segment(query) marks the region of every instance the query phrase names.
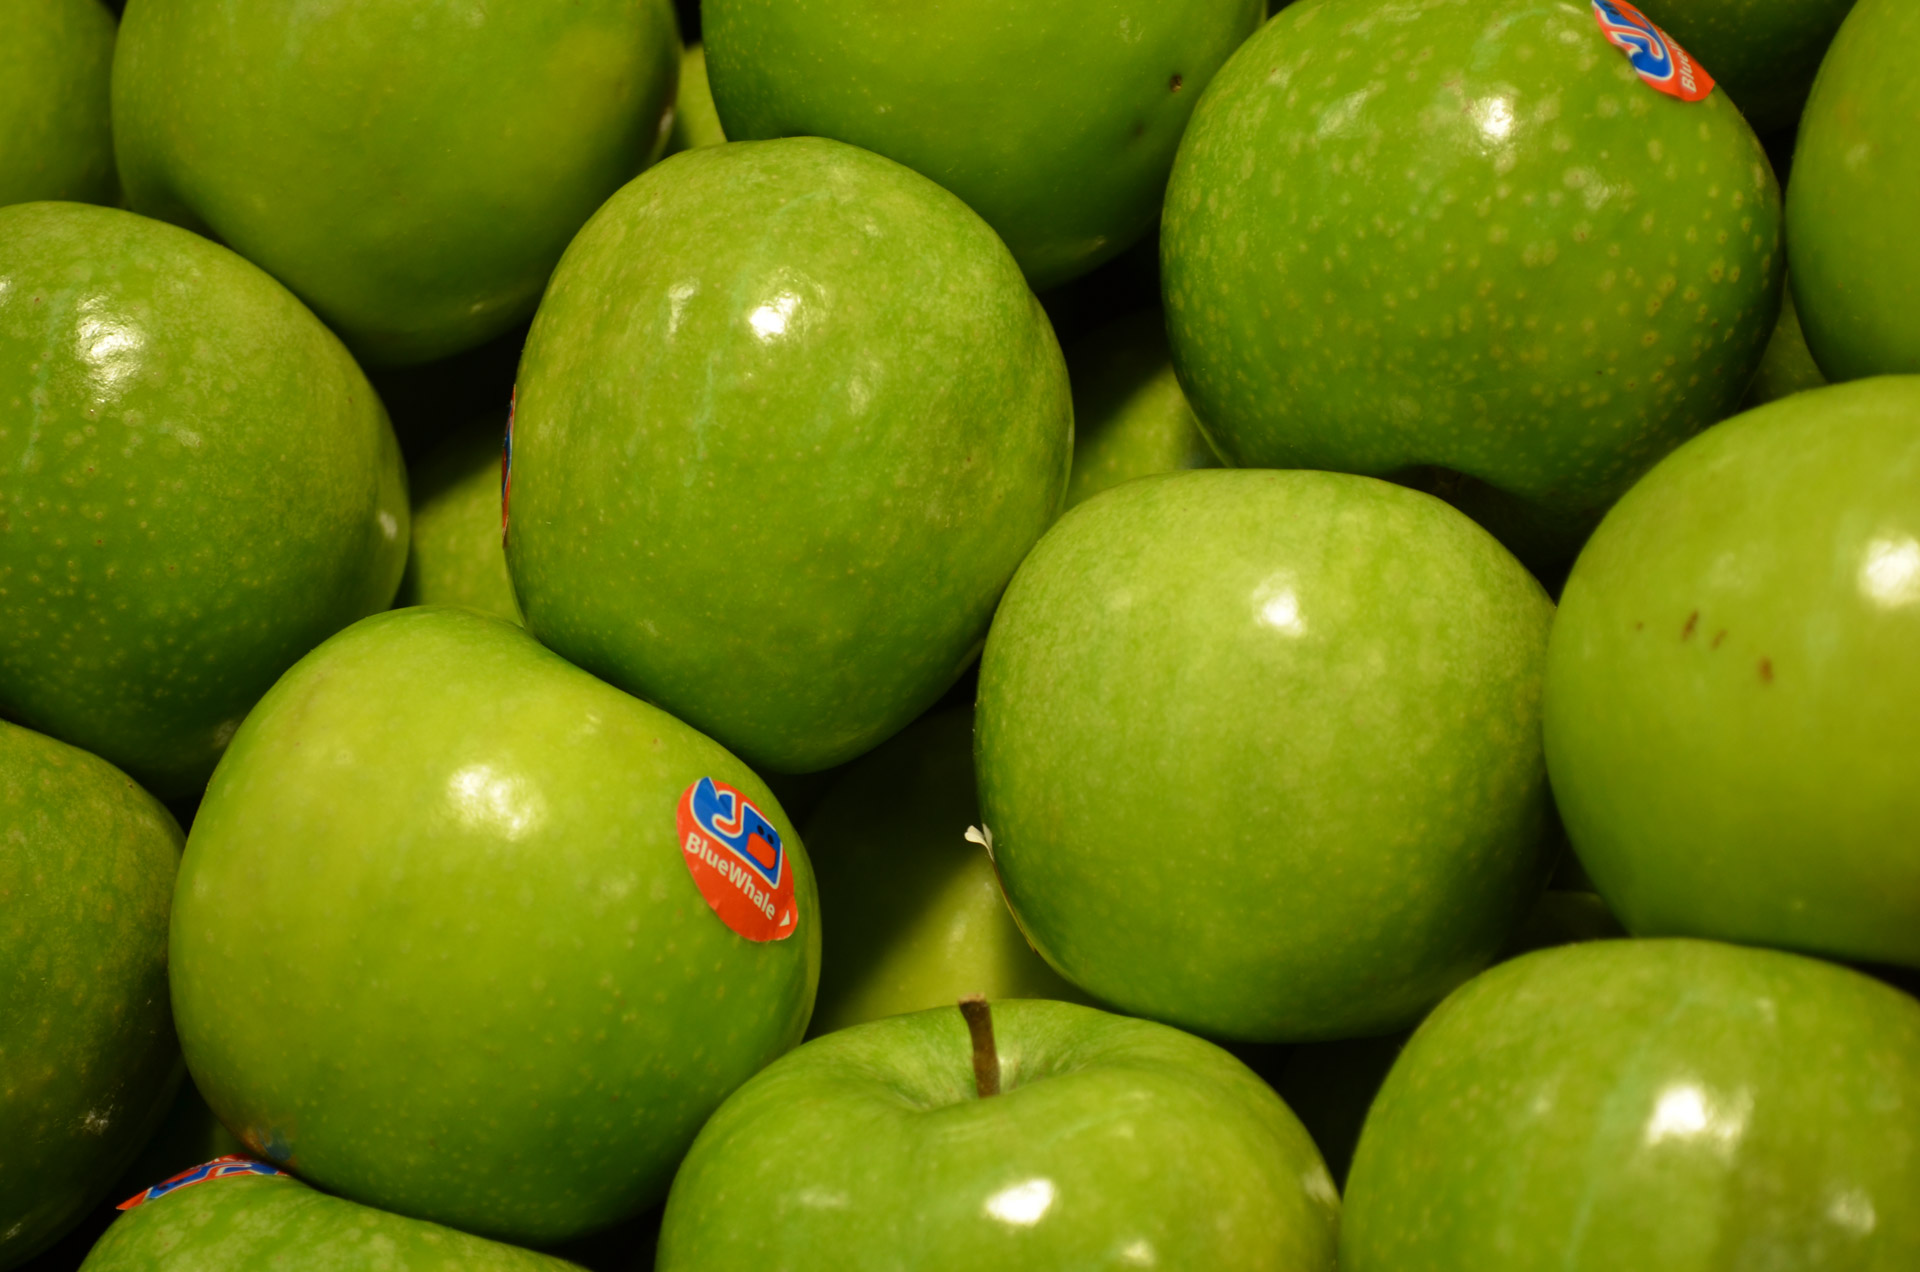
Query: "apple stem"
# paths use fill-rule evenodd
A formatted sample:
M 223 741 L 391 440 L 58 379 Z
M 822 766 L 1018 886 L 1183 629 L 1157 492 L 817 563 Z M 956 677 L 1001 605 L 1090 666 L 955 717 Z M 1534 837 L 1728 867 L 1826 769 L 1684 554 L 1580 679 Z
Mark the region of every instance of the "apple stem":
M 977 1094 L 982 1099 L 1000 1094 L 1000 1065 L 995 1042 L 990 1008 L 984 996 L 972 995 L 959 1000 L 958 1006 L 967 1024 L 972 1044 L 972 1062 Z

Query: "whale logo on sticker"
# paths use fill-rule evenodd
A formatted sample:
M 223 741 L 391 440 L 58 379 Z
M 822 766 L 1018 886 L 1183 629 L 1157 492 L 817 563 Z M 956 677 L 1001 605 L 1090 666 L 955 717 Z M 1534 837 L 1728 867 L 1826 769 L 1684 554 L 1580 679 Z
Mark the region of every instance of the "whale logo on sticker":
M 1696 102 L 1705 99 L 1715 87 L 1715 81 L 1670 37 L 1627 0 L 1592 0 L 1594 17 L 1602 33 L 1624 53 L 1642 80 L 1659 91 L 1686 102 Z
M 510 395 L 509 414 L 503 439 L 501 465 L 502 542 L 503 550 L 507 540 L 508 520 L 510 498 L 514 419 L 517 409 L 517 384 Z
M 791 865 L 780 834 L 758 807 L 735 787 L 705 776 L 688 787 L 679 801 L 676 817 L 679 841 L 687 868 L 706 903 L 729 928 L 750 941 L 761 942 L 785 939 L 795 931 L 798 919 Z
M 266 1163 L 238 1155 L 226 1155 L 190 1169 L 149 1187 L 118 1205 L 117 1209 L 123 1211 L 131 1209 L 184 1188 L 213 1180 L 241 1175 L 275 1176 L 286 1175 L 285 1171 Z

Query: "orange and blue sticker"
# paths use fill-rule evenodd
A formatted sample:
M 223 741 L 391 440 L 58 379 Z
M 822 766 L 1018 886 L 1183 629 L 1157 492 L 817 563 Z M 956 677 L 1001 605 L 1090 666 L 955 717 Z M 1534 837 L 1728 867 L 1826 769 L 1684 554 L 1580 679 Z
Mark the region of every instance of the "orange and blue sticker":
M 1627 0 L 1591 0 L 1595 21 L 1606 38 L 1623 52 L 1642 80 L 1657 90 L 1685 102 L 1697 102 L 1706 98 L 1716 85 L 1714 79 L 1670 37 Z
M 184 1188 L 218 1179 L 242 1175 L 279 1176 L 288 1173 L 267 1163 L 236 1155 L 226 1155 L 190 1169 L 149 1187 L 118 1205 L 117 1209 L 123 1211 L 131 1209 Z
M 765 815 L 739 789 L 710 777 L 703 777 L 688 787 L 678 803 L 676 821 L 684 861 L 705 902 L 728 927 L 751 942 L 783 940 L 796 930 L 798 918 L 791 864 L 780 834 Z

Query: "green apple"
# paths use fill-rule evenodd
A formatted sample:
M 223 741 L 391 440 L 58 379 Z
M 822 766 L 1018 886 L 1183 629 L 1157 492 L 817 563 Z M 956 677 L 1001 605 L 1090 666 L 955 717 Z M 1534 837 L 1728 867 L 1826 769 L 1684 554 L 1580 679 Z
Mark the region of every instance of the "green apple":
M 445 0 L 302 0 L 236 5 L 223 0 L 138 0 L 127 12 L 113 66 L 113 112 L 119 168 L 132 208 L 214 235 L 288 284 L 370 364 L 420 363 L 478 345 L 529 317 L 565 245 L 598 206 L 664 147 L 681 51 L 670 0 L 579 0 L 563 5 L 476 5 Z
M 1638 7 L 1705 67 L 1761 136 L 1791 131 L 1796 125 L 1824 54 L 1855 0 L 1646 0 Z
M 1141 476 L 1220 464 L 1200 430 L 1175 376 L 1168 354 L 1162 314 L 1156 309 L 1123 317 L 1086 336 L 1066 350 L 1074 397 L 1075 451 L 1066 500 L 1069 508 L 1110 487 Z
M 1581 555 L 1567 583 L 1549 654 L 1544 736 L 1555 796 L 1574 847 L 1601 894 L 1634 934 L 1705 936 L 1920 967 L 1920 855 L 1914 849 L 1920 802 L 1915 763 L 1920 754 L 1920 377 L 1888 377 L 1801 393 L 1724 423 L 1670 456 L 1616 506 Z
M 95 756 L 24 728 L 0 722 L 0 1269 L 14 1268 L 60 1237 L 86 1214 L 142 1146 L 166 1111 L 182 1069 L 166 992 L 168 915 L 182 837 L 173 816 L 125 775 Z
M 508 575 L 502 545 L 502 450 L 503 414 L 489 414 L 441 442 L 412 473 L 411 549 L 395 603 L 398 607 L 426 604 L 461 605 L 519 623 L 521 616 Z
M 42 200 L 70 200 L 110 204 L 118 193 L 109 115 L 109 80 L 116 30 L 113 17 L 99 0 L 9 0 L 4 17 L 0 17 L 0 205 Z
M 1450 997 L 1412 1037 L 1369 1114 L 1348 1181 L 1340 1251 L 1341 1272 L 1519 1272 L 1523 1270 L 1709 1272 L 1762 1268 L 1891 1272 L 1920 1266 L 1920 1003 L 1857 972 L 1792 955 L 1701 941 L 1599 941 L 1535 953 L 1491 970 Z
M 546 1244 L 612 1225 L 658 1201 L 699 1126 L 731 1090 L 802 1037 L 820 966 L 817 902 L 805 853 L 778 805 L 744 765 L 685 725 L 566 664 L 511 624 L 461 609 L 428 607 L 377 614 L 331 639 L 290 671 L 247 718 L 209 788 L 189 837 L 172 918 L 172 998 L 187 1063 L 210 1106 L 252 1151 L 350 1199 L 503 1239 Z M 732 812 L 742 847 L 729 850 L 707 828 Z M 750 888 L 748 862 L 769 881 Z
M 341 1269 L 401 1269 L 416 1272 L 578 1272 L 575 1263 L 456 1231 L 441 1225 L 389 1213 L 313 1190 L 291 1175 L 242 1173 L 204 1179 L 141 1202 L 120 1215 L 81 1265 L 84 1272 L 223 1272 L 270 1268 L 280 1272 L 334 1272 Z
M 1013 913 L 1042 956 L 1086 992 L 1121 1009 L 1222 1038 L 1308 1042 L 1404 1029 L 1498 952 L 1546 882 L 1547 788 L 1539 737 L 1539 702 L 1552 603 L 1522 566 L 1470 520 L 1432 497 L 1368 478 L 1306 471 L 1207 470 L 1138 479 L 1101 494 L 1063 518 L 1021 567 L 998 610 L 980 668 L 976 752 L 983 812 Z
M 1887 373 L 1920 373 L 1920 237 L 1913 234 L 1914 210 L 1920 203 L 1920 83 L 1912 71 L 1920 55 L 1920 7 L 1907 0 L 1860 0 L 1842 27 L 1822 65 L 1802 121 L 1786 207 L 1795 299 L 1811 352 L 1829 379 L 1846 380 Z
M 819 1034 L 874 1019 L 955 1003 L 961 997 L 1081 999 L 1081 995 L 1035 954 L 1013 922 L 986 852 L 964 836 L 981 820 L 972 764 L 972 711 L 962 708 L 930 715 L 849 768 L 806 823 L 807 842 L 821 897 L 823 925 L 822 974 L 811 1030 Z
M 0 472 L 0 713 L 101 755 L 165 800 L 197 795 L 243 715 L 289 665 L 333 632 L 389 603 L 403 567 L 408 532 L 405 481 L 395 440 L 379 401 L 342 344 L 278 283 L 228 250 L 174 227 L 113 209 L 46 203 L 0 208 Z
M 566 659 L 668 710 L 756 765 L 787 773 L 827 768 L 869 750 L 931 706 L 975 659 L 1001 589 L 1058 511 L 1071 459 L 1071 400 L 1065 365 L 1045 315 L 1001 242 L 960 200 L 903 166 L 832 140 L 792 139 L 704 148 L 672 157 L 609 200 L 569 248 L 540 307 L 522 362 L 514 427 L 507 561 L 530 631 Z
M 1454 499 L 1537 566 L 1565 565 L 1605 508 L 1662 454 L 1736 407 L 1775 324 L 1784 265 L 1778 189 L 1761 146 L 1724 92 L 1685 102 L 1648 84 L 1598 26 L 1593 5 L 1558 0 L 1493 0 L 1466 8 L 1452 0 L 1309 0 L 1289 6 L 1236 54 L 1200 103 L 1174 166 L 1162 230 L 1163 285 L 1174 365 L 1214 447 L 1233 465 L 1321 468 L 1386 476 L 1431 465 L 1467 479 Z
M 1068 1003 L 1019 1000 L 973 1005 L 973 1027 L 951 1006 L 859 1025 L 812 1041 L 769 1067 L 730 1098 L 702 1131 L 675 1179 L 661 1231 L 658 1272 L 883 1272 L 910 1267 L 926 1272 L 1051 1272 L 1071 1268 L 1243 1269 L 1247 1272 L 1332 1272 L 1339 1201 L 1326 1169 L 1298 1121 L 1255 1075 L 1219 1048 L 1173 1029 Z
M 1754 379 L 1741 405 L 1744 411 L 1802 391 L 1825 386 L 1828 382 L 1816 363 L 1808 346 L 1789 290 L 1784 295 L 1779 319 Z
M 804 135 L 832 137 L 884 155 L 931 177 L 963 199 L 1002 236 L 1037 291 L 1085 273 L 1147 234 L 1155 223 L 1180 134 L 1210 77 L 1261 21 L 1261 0 L 1072 0 L 1036 5 L 1020 0 L 974 0 L 934 6 L 903 6 L 892 0 L 703 0 L 704 33 L 716 105 L 727 136 L 742 140 Z
M 667 153 L 674 153 L 724 143 L 727 139 L 721 126 L 711 92 L 703 45 L 696 43 L 686 47 L 682 60 Z

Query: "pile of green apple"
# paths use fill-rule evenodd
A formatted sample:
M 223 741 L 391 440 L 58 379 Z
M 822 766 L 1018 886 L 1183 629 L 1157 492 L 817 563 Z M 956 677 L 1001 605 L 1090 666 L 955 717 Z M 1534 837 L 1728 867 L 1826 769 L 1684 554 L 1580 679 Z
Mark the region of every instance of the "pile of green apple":
M 9 0 L 0 7 L 0 1270 L 513 1269 L 1345 1272 L 1911 1272 L 1920 1266 L 1920 472 L 1920 6 L 1896 0 L 821 0 Z

